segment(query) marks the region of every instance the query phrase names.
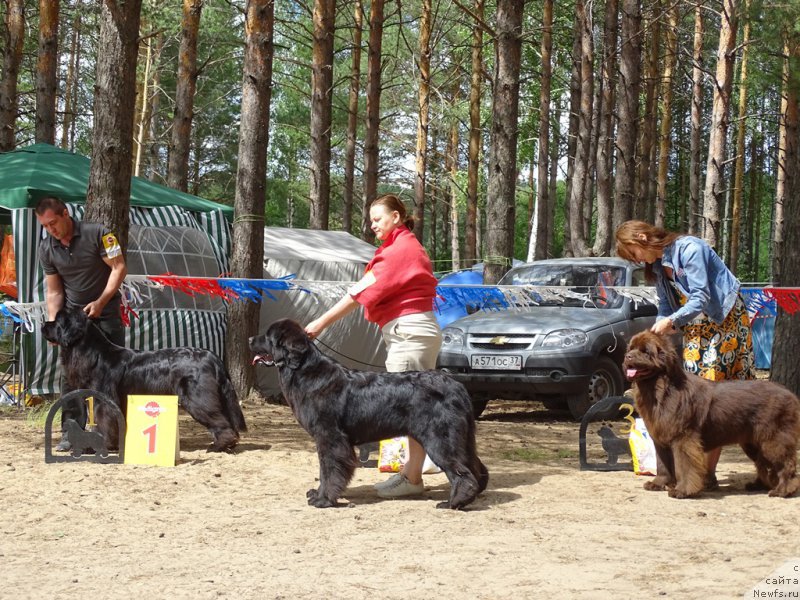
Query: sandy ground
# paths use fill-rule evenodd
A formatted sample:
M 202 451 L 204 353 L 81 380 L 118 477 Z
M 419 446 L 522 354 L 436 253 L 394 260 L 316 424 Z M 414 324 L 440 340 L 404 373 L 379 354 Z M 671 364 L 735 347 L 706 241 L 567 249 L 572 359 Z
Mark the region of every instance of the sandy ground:
M 450 490 L 444 474 L 426 476 L 427 494 L 420 500 L 379 500 L 371 485 L 387 477 L 372 466 L 358 469 L 340 509 L 319 510 L 306 505 L 305 494 L 318 473 L 314 446 L 286 408 L 249 399 L 244 408 L 250 429 L 235 455 L 207 454 L 208 434 L 185 415 L 181 417 L 181 461 L 176 467 L 44 463 L 44 434 L 14 408 L 0 411 L 0 494 L 4 510 L 0 526 L 0 598 L 90 597 L 95 598 L 515 598 L 752 598 L 755 584 L 774 591 L 763 580 L 784 563 L 800 578 L 799 499 L 776 499 L 743 490 L 754 471 L 738 448 L 725 450 L 718 472 L 723 489 L 694 500 L 676 500 L 642 489 L 643 478 L 628 472 L 579 471 L 577 424 L 545 412 L 536 404 L 492 403 L 478 426 L 479 453 L 491 472 L 489 487 L 466 512 L 434 509 Z M 590 448 L 600 439 L 590 428 Z

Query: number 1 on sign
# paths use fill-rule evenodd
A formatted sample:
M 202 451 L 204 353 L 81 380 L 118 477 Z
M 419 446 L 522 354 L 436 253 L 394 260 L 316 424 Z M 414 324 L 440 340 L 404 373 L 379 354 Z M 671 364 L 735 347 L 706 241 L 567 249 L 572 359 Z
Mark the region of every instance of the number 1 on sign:
M 149 464 L 165 466 L 174 466 L 179 458 L 178 415 L 178 396 L 151 395 L 130 395 L 128 399 L 127 422 L 127 431 L 125 443 L 125 464 Z
M 157 424 L 154 424 L 147 428 L 142 431 L 143 435 L 148 436 L 148 453 L 153 455 L 156 451 Z

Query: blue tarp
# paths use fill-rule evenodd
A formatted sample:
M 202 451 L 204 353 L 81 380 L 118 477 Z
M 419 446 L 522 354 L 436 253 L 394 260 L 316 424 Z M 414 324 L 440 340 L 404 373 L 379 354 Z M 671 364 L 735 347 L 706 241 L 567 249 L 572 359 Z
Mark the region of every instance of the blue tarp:
M 447 294 L 447 302 L 437 302 L 437 306 L 438 310 L 434 311 L 439 325 L 443 328 L 452 322 L 467 315 L 467 307 L 469 300 L 465 294 Z M 469 269 L 451 273 L 441 278 L 438 285 L 447 285 L 480 286 L 483 282 L 483 276 L 481 271 Z
M 755 366 L 759 369 L 770 369 L 771 365 L 771 355 L 776 317 L 772 316 L 758 316 L 752 320 L 753 347 L 755 356 Z

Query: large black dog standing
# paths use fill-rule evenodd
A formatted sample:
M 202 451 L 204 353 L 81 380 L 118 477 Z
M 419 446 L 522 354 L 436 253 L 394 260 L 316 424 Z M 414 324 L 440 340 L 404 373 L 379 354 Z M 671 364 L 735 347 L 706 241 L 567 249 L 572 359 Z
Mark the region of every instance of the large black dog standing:
M 221 360 L 213 353 L 203 349 L 191 348 L 175 348 L 152 351 L 135 351 L 112 344 L 81 310 L 61 309 L 53 321 L 46 322 L 42 329 L 44 337 L 60 346 L 60 359 L 69 389 L 87 388 L 105 393 L 124 410 L 128 394 L 173 394 L 178 396 L 180 405 L 197 421 L 208 428 L 214 439 L 208 451 L 231 451 L 239 442 L 239 432 L 246 431 L 245 420 L 228 374 Z
M 252 363 L 278 366 L 281 390 L 299 423 L 315 439 L 320 466 L 319 488 L 307 492 L 308 504 L 322 508 L 336 506 L 338 499 L 353 476 L 357 462 L 353 446 L 407 434 L 419 441 L 433 461 L 446 473 L 451 485 L 450 501 L 437 504 L 438 508 L 460 509 L 471 503 L 488 485 L 488 471 L 476 454 L 475 424 L 469 395 L 461 384 L 438 371 L 383 373 L 350 370 L 322 354 L 296 322 L 285 319 L 274 322 L 265 334 L 250 338 L 250 348 L 256 355 Z

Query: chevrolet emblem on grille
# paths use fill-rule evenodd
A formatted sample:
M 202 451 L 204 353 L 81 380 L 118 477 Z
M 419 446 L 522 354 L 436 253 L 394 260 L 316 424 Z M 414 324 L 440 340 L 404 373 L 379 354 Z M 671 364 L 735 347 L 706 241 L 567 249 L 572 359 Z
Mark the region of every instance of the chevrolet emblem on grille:
M 510 341 L 510 338 L 509 338 L 505 336 L 496 336 L 490 340 L 490 343 L 494 345 L 504 345 Z

